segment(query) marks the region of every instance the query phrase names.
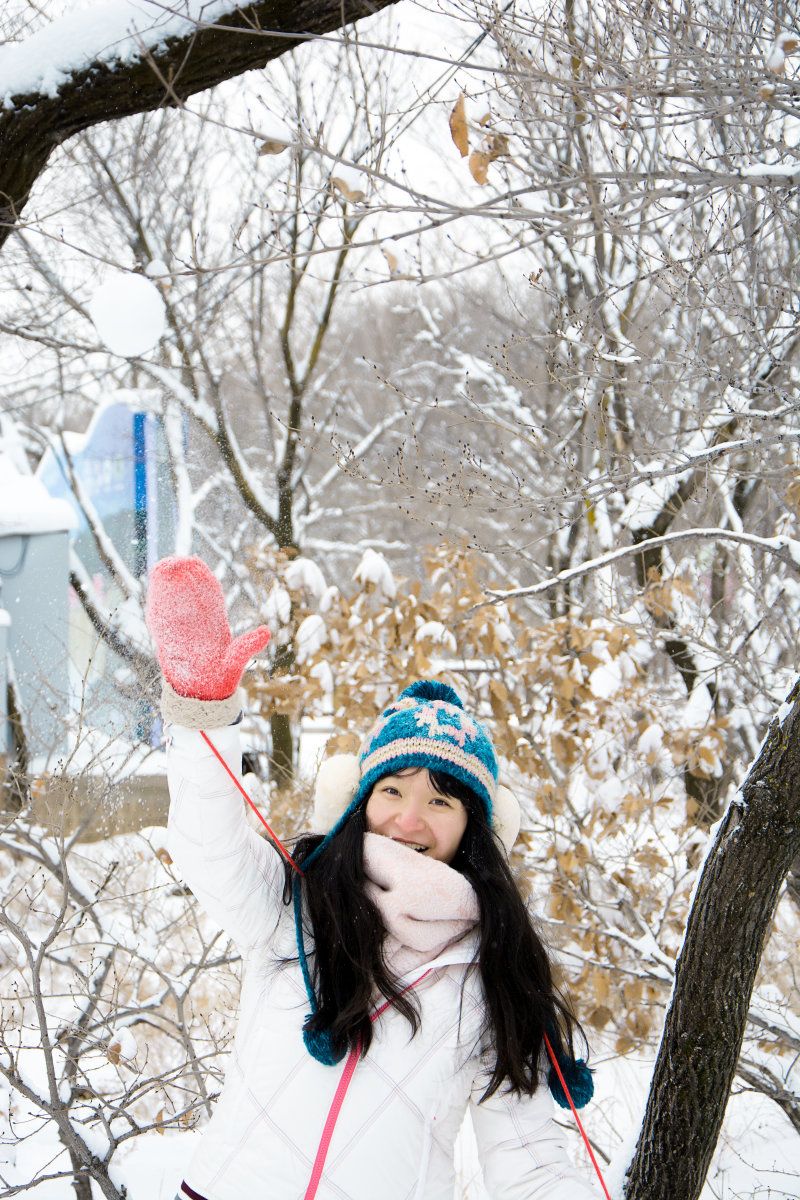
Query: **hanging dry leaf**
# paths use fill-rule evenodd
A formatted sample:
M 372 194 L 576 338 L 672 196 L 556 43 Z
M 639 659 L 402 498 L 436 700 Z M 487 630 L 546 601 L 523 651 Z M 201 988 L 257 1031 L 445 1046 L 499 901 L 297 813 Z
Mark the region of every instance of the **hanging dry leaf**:
M 362 190 L 352 186 L 345 180 L 338 176 L 331 175 L 331 186 L 342 195 L 346 201 L 353 203 L 358 203 L 363 202 L 366 198 L 366 193 Z
M 507 155 L 509 149 L 507 136 L 500 133 L 495 133 L 488 140 L 488 146 L 486 149 L 490 162 L 498 158 Z
M 258 152 L 258 156 L 272 155 L 276 155 L 281 153 L 287 149 L 292 142 L 280 140 L 276 138 L 268 138 L 263 141 L 260 146 Z
M 613 1018 L 613 1014 L 607 1006 L 603 1005 L 598 1005 L 588 1017 L 589 1022 L 595 1029 L 602 1030 Z
M 452 140 L 464 158 L 469 154 L 469 142 L 468 129 L 465 110 L 465 98 L 462 92 L 449 116 L 449 124 Z
M 326 743 L 325 750 L 327 755 L 342 753 L 357 753 L 360 746 L 360 740 L 358 735 L 352 732 L 343 732 L 332 735 Z
M 156 1131 L 163 1137 L 165 1133 L 164 1127 L 165 1117 L 165 1111 L 163 1107 L 156 1113 L 155 1121 Z
M 112 1064 L 117 1065 L 120 1063 L 121 1057 L 121 1045 L 118 1039 L 114 1039 L 108 1043 L 106 1050 L 106 1055 L 108 1059 Z
M 488 167 L 490 160 L 484 152 L 476 150 L 471 153 L 469 159 L 469 168 L 473 177 L 478 184 L 483 185 L 487 182 L 488 172 Z
M 610 994 L 610 986 L 609 977 L 607 971 L 600 968 L 592 968 L 592 981 L 595 1001 L 600 1004 L 605 1002 L 608 998 Z
M 647 1016 L 640 1006 L 633 1011 L 626 1023 L 633 1033 L 638 1038 L 645 1038 L 649 1034 L 651 1026 Z
M 495 160 L 508 154 L 509 149 L 507 135 L 499 133 L 495 133 L 484 138 L 479 149 L 472 152 L 469 162 L 469 167 L 474 179 L 481 185 L 486 184 L 488 173 L 488 165 Z
M 389 269 L 390 277 L 395 277 L 398 271 L 399 260 L 395 254 L 383 247 L 381 247 L 382 252 L 387 262 Z

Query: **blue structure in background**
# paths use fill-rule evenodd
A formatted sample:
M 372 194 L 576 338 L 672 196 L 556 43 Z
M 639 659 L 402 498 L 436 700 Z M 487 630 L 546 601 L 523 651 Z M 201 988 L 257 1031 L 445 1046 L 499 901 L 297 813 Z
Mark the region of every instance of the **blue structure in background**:
M 147 482 L 146 417 L 145 413 L 133 413 L 134 498 L 134 521 L 136 552 L 136 561 L 135 568 L 137 576 L 145 574 L 147 567 L 147 543 L 148 539 L 147 522 Z
M 67 501 L 75 514 L 76 528 L 70 541 L 92 583 L 93 597 L 99 608 L 111 612 L 125 599 L 98 549 L 97 542 L 74 491 L 82 492 L 128 572 L 142 579 L 158 559 L 174 552 L 175 504 L 169 453 L 161 419 L 155 414 L 138 410 L 139 396 L 131 392 L 131 402 L 117 398 L 97 410 L 85 434 L 67 436 L 66 449 L 52 448 L 43 456 L 36 475 L 53 497 Z M 68 652 L 80 676 L 86 674 L 86 697 L 91 707 L 90 724 L 130 739 L 147 741 L 158 733 L 151 733 L 154 714 L 141 708 L 138 691 L 123 661 L 103 645 L 78 606 L 73 605 Z
M 73 507 L 79 527 L 72 542 L 84 566 L 92 577 L 108 575 L 84 514 L 73 493 L 70 466 L 128 570 L 140 578 L 160 558 L 174 549 L 175 508 L 168 451 L 161 418 L 116 400 L 99 409 L 84 435 L 72 435 L 67 442 L 69 461 L 61 448 L 46 451 L 36 474 L 52 496 L 65 499 Z

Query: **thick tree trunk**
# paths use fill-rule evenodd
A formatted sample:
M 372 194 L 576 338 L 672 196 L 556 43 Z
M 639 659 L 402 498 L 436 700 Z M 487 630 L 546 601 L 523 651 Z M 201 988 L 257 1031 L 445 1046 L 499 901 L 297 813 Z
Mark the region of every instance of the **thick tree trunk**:
M 738 1059 L 756 973 L 783 881 L 800 847 L 800 683 L 787 701 L 786 715 L 772 723 L 764 745 L 737 798 L 725 816 L 701 875 L 677 966 L 674 989 L 654 1073 L 644 1123 L 626 1182 L 625 1200 L 695 1200 L 699 1196 L 718 1137 Z
M 18 221 L 35 182 L 56 145 L 75 134 L 98 123 L 178 104 L 193 94 L 263 65 L 310 38 L 338 29 L 389 6 L 395 0 L 266 0 L 238 7 L 232 0 L 229 13 L 217 15 L 214 25 L 192 27 L 185 36 L 171 38 L 150 51 L 143 46 L 140 57 L 124 63 L 89 62 L 70 77 L 53 96 L 38 94 L 13 96 L 14 107 L 0 112 L 0 248 Z

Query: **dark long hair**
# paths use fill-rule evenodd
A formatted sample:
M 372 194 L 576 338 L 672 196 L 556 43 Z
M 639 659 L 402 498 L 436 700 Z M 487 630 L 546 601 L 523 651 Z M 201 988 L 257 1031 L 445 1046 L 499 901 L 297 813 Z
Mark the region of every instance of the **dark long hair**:
M 485 1029 L 494 1053 L 494 1069 L 482 1099 L 492 1095 L 504 1082 L 518 1094 L 532 1094 L 537 1088 L 546 1032 L 556 1055 L 574 1057 L 574 1042 L 581 1029 L 554 984 L 548 953 L 534 926 L 499 843 L 490 829 L 482 803 L 462 782 L 440 771 L 428 772 L 438 792 L 461 800 L 468 813 L 467 826 L 451 866 L 470 880 L 478 900 L 480 944 L 475 961 L 480 972 L 486 1003 Z M 363 1054 L 369 1048 L 374 1030 L 370 1018 L 376 989 L 408 1020 L 414 1034 L 419 1026 L 419 1011 L 410 993 L 402 994 L 383 954 L 385 930 L 380 912 L 364 890 L 363 837 L 366 827 L 366 801 L 309 867 L 301 882 L 310 925 L 307 943 L 317 1000 L 316 1010 L 306 1024 L 314 1032 L 327 1030 L 337 1054 L 354 1045 L 360 1036 Z M 305 836 L 297 842 L 293 854 L 300 867 L 324 838 Z M 288 864 L 284 900 L 291 901 L 293 874 Z

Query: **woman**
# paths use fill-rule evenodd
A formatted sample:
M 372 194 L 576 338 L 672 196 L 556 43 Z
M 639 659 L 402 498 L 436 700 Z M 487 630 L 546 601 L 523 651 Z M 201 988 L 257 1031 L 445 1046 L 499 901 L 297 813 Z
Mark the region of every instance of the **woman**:
M 552 984 L 549 963 L 504 859 L 519 829 L 513 796 L 497 784 L 497 759 L 486 729 L 465 713 L 453 689 L 428 680 L 410 687 L 378 718 L 359 756 L 337 756 L 321 770 L 315 801 L 317 833 L 299 839 L 291 866 L 248 825 L 233 776 L 241 770 L 235 690 L 245 663 L 270 636 L 263 628 L 232 642 L 220 586 L 198 559 L 170 559 L 158 564 L 151 579 L 148 616 L 165 679 L 161 702 L 169 734 L 170 848 L 176 865 L 198 899 L 241 948 L 245 966 L 238 1026 L 226 1085 L 178 1195 L 192 1200 L 453 1200 L 455 1138 L 469 1108 L 488 1193 L 499 1200 L 581 1200 L 596 1193 L 568 1166 L 544 1073 L 546 1035 L 580 1092 L 586 1083 L 586 1070 L 572 1061 L 573 1020 Z

